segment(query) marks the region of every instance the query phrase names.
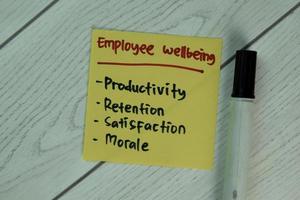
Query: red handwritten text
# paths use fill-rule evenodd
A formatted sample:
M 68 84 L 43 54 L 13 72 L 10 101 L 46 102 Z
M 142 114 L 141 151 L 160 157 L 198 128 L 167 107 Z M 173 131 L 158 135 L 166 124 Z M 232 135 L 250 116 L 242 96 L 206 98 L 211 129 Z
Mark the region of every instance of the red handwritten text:
M 151 45 L 143 44 L 139 44 L 128 42 L 124 40 L 108 40 L 103 37 L 98 37 L 98 39 L 97 43 L 99 48 L 110 48 L 117 54 L 119 50 L 124 51 L 131 51 L 133 55 L 137 55 L 141 53 L 143 54 L 154 55 L 153 51 L 154 45 L 150 44 Z
M 215 62 L 215 55 L 204 52 L 205 51 L 201 48 L 198 50 L 193 50 L 195 51 L 190 50 L 190 48 L 185 46 L 177 47 L 176 48 L 170 47 L 169 48 L 164 45 L 163 48 L 163 53 L 165 54 L 172 55 L 172 54 L 178 57 L 187 58 L 193 58 L 191 59 L 207 62 L 208 65 L 213 65 Z

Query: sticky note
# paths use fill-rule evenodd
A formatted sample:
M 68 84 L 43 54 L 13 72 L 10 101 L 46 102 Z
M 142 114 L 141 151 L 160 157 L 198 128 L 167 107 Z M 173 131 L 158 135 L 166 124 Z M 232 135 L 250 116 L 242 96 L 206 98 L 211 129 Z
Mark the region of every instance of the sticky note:
M 92 33 L 87 102 L 86 107 L 83 154 L 85 160 L 98 160 L 116 163 L 123 163 L 199 169 L 210 169 L 213 164 L 214 143 L 216 127 L 217 104 L 222 40 L 218 38 L 192 37 L 172 35 L 102 30 L 93 29 Z

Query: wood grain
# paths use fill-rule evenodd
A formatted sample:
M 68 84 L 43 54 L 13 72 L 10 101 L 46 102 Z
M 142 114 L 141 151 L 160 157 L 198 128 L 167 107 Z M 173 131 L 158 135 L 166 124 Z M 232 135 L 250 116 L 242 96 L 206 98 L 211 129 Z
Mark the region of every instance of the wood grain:
M 71 0 L 69 1 L 60 1 L 51 9 L 44 14 L 0 51 L 0 154 L 0 199 L 50 199 L 62 191 L 96 164 L 81 160 L 81 154 L 89 53 L 90 32 L 91 26 L 115 29 L 189 35 L 201 35 L 218 36 L 224 38 L 224 47 L 223 56 L 224 60 L 233 55 L 235 50 L 242 47 L 297 3 L 295 0 L 279 1 L 235 1 L 231 0 L 221 1 L 198 1 L 194 0 L 178 1 L 145 1 L 138 0 L 116 1 L 87 1 Z M 171 170 L 163 168 L 126 166 L 109 164 L 101 167 L 97 172 L 106 174 L 106 179 L 97 174 L 89 176 L 99 184 L 107 182 L 104 190 L 96 188 L 94 199 L 100 194 L 97 190 L 106 194 L 105 198 L 109 199 L 113 191 L 120 192 L 110 198 L 116 198 L 120 195 L 130 196 L 134 194 L 151 198 L 156 195 L 177 198 L 185 196 L 193 198 L 214 198 L 220 187 L 221 179 L 218 173 L 209 176 L 204 171 Z M 223 150 L 223 136 L 226 132 L 226 120 L 219 120 L 218 143 L 216 147 L 218 156 Z M 220 119 L 226 119 L 227 114 L 226 105 L 228 91 L 222 84 Z M 138 185 L 130 185 L 126 180 L 134 180 L 141 185 L 148 184 L 153 184 L 152 193 L 145 193 L 147 187 L 142 188 Z M 223 72 L 223 82 L 231 80 L 231 66 Z M 222 157 L 217 157 L 216 166 L 223 162 Z M 207 188 L 197 184 L 203 181 L 207 181 Z M 135 189 L 140 193 L 129 193 L 127 189 Z M 174 186 L 170 187 L 169 180 L 173 181 Z M 81 187 L 89 192 L 89 188 Z M 114 186 L 118 190 L 110 190 Z M 183 190 L 189 187 L 193 190 Z
M 299 30 L 300 24 L 300 9 L 296 12 L 260 40 L 250 48 L 258 51 L 258 58 L 255 113 L 255 118 L 251 156 L 251 165 L 249 185 L 249 200 L 265 199 L 280 200 L 295 200 L 300 199 L 299 187 L 300 183 L 300 34 Z M 224 161 L 224 142 L 226 135 L 228 114 L 229 110 L 228 101 L 232 84 L 233 62 L 222 71 L 221 94 L 220 95 L 215 167 L 213 171 L 209 172 L 151 167 L 118 165 L 107 163 L 100 169 L 95 172 L 62 198 L 63 199 L 130 199 L 167 199 L 189 199 L 210 200 L 221 199 L 222 184 Z
M 3 42 L 30 20 L 39 12 L 51 2 L 51 0 L 28 0 L 24 1 L 18 0 L 1 0 L 0 3 L 0 44 Z

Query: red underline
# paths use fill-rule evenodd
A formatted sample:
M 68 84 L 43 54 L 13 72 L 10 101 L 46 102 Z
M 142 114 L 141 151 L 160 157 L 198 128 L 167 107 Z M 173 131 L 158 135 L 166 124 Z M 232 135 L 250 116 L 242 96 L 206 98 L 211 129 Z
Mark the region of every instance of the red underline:
M 149 66 L 166 67 L 175 68 L 187 70 L 194 71 L 202 73 L 204 73 L 204 70 L 200 69 L 197 69 L 185 66 L 176 65 L 168 64 L 152 63 L 129 63 L 113 62 L 97 62 L 97 64 L 104 65 L 102 64 L 112 65 L 129 66 L 129 67 L 138 66 Z

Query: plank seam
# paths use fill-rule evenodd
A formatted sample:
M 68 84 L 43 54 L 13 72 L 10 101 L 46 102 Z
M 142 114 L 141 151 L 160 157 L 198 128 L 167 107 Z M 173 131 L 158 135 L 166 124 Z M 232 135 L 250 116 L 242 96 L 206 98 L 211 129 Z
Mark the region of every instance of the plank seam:
M 19 29 L 15 32 L 9 37 L 1 44 L 0 45 L 0 50 L 4 47 L 10 42 L 13 40 L 21 33 L 27 28 L 40 17 L 53 6 L 60 0 L 54 0 L 50 3 L 38 13 L 26 23 Z
M 269 32 L 281 22 L 287 17 L 295 11 L 300 5 L 300 0 L 297 4 L 280 17 L 276 20 L 269 26 L 265 29 L 259 34 L 249 42 L 243 47 L 240 49 L 247 49 L 251 46 L 261 38 Z M 234 60 L 235 56 L 235 54 L 234 54 L 226 60 L 221 66 L 221 70 L 223 68 Z
M 60 198 L 69 191 L 81 182 L 87 177 L 100 167 L 106 162 L 102 161 L 100 162 L 99 162 L 93 167 L 91 169 L 85 173 L 79 178 L 70 185 L 65 189 L 53 198 L 52 200 L 58 200 Z

